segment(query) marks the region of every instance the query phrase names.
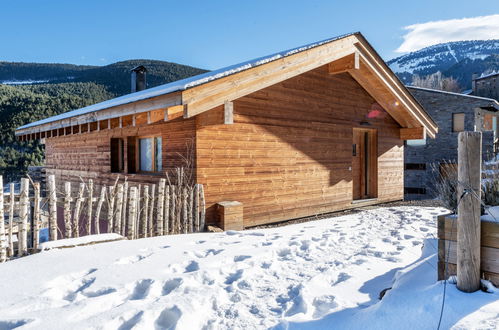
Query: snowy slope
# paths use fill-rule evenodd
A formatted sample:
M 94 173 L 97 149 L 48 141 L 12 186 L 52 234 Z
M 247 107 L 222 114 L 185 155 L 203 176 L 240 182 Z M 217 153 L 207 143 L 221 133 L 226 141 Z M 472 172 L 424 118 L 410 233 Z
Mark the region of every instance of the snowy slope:
M 395 207 L 371 210 L 345 216 L 276 228 L 236 232 L 191 234 L 107 243 L 61 250 L 51 250 L 0 265 L 0 330 L 20 326 L 24 329 L 170 329 L 245 329 L 277 327 L 306 328 L 337 328 L 336 323 L 353 328 L 415 328 L 425 329 L 430 323 L 435 329 L 441 300 L 442 283 L 436 283 L 435 252 L 436 216 L 446 211 L 438 208 Z M 499 294 L 480 293 L 463 296 L 449 284 L 446 310 L 442 329 L 481 323 L 485 328 L 498 326 Z M 395 275 L 397 279 L 394 286 L 380 303 L 377 296 L 381 290 L 391 286 Z M 429 239 L 425 247 L 424 259 L 420 259 L 423 239 Z
M 469 59 L 473 60 L 480 59 L 482 60 L 491 55 L 499 53 L 499 40 L 474 40 L 472 41 L 462 41 L 439 44 L 427 47 L 420 50 L 403 55 L 387 62 L 387 63 L 394 72 L 399 73 L 403 72 L 421 74 L 429 74 L 439 71 L 443 71 L 449 68 L 453 65 L 465 59 Z

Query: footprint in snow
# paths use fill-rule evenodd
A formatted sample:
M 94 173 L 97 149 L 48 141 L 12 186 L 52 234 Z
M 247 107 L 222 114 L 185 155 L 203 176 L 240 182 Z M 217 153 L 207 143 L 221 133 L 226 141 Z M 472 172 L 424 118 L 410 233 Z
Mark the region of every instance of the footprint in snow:
M 252 257 L 248 255 L 239 255 L 234 257 L 234 262 L 240 262 L 250 258 Z
M 138 262 L 152 255 L 152 253 L 148 254 L 142 254 L 131 256 L 121 258 L 115 261 L 114 264 L 133 264 Z
M 219 254 L 220 253 L 224 251 L 224 249 L 209 249 L 205 251 L 204 256 L 205 257 L 206 257 L 211 254 L 211 255 L 215 255 L 214 256 Z
M 179 308 L 176 305 L 172 307 L 164 309 L 160 314 L 156 320 L 155 322 L 156 328 L 161 329 L 175 329 L 178 321 L 182 315 L 182 313 Z
M 105 287 L 94 291 L 90 291 L 86 290 L 81 293 L 88 298 L 93 298 L 102 296 L 113 293 L 117 291 L 115 288 L 109 287 Z
M 224 283 L 228 285 L 230 285 L 241 278 L 243 274 L 244 270 L 242 269 L 240 269 L 235 272 L 229 275 L 226 279 Z
M 424 232 L 428 232 L 429 230 L 429 228 L 425 227 L 420 227 L 420 229 L 419 227 L 420 231 Z
M 78 283 L 76 289 L 68 292 L 64 298 L 66 300 L 71 302 L 75 300 L 77 296 L 77 294 L 81 292 L 89 287 L 95 282 L 96 278 L 92 276 L 92 278 L 81 279 Z
M 0 320 L 0 329 L 6 329 L 4 330 L 13 329 L 20 327 L 29 323 L 33 321 L 32 319 L 19 319 L 17 320 Z
M 137 281 L 134 288 L 133 292 L 129 299 L 132 300 L 140 300 L 144 299 L 148 296 L 150 289 L 151 286 L 154 281 L 151 279 L 142 279 L 144 280 Z
M 186 267 L 184 272 L 187 273 L 188 273 L 200 270 L 199 269 L 199 264 L 195 261 L 191 261 Z
M 270 262 L 262 262 L 261 264 L 261 268 L 265 269 L 269 269 L 271 267 L 272 263 Z
M 404 237 L 404 239 L 408 240 L 414 238 L 414 236 L 412 235 L 405 234 Z
M 127 320 L 123 323 L 122 323 L 118 329 L 119 330 L 128 330 L 132 329 L 139 323 L 142 318 L 144 311 L 140 311 Z
M 179 287 L 182 283 L 184 281 L 180 278 L 175 278 L 165 282 L 162 289 L 162 295 L 164 296 L 169 294 Z

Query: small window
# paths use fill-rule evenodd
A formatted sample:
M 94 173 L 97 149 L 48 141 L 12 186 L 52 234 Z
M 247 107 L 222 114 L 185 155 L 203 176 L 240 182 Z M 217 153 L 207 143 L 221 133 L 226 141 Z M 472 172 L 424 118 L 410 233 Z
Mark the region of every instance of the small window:
M 138 157 L 138 165 L 139 171 L 144 172 L 160 172 L 162 169 L 162 148 L 161 137 L 149 137 L 145 138 L 138 138 L 138 150 L 139 148 Z
M 405 194 L 409 194 L 424 195 L 426 194 L 426 190 L 425 188 L 415 187 L 405 187 L 404 190 Z
M 119 138 L 111 138 L 111 172 L 114 173 L 119 173 L 124 171 L 124 143 L 123 139 Z
M 416 139 L 414 140 L 406 140 L 406 145 L 409 146 L 425 146 L 426 144 L 426 139 Z
M 408 170 L 426 170 L 426 164 L 424 163 L 406 163 L 405 165 L 405 169 Z
M 455 132 L 461 132 L 465 130 L 465 114 L 463 113 L 456 113 L 452 114 L 452 131 Z

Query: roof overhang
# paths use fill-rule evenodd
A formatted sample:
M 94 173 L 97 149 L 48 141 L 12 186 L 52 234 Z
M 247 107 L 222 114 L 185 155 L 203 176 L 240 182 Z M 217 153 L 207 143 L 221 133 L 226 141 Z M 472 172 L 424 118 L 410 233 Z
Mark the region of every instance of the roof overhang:
M 121 127 L 125 125 L 136 125 L 140 122 L 166 121 L 181 116 L 190 118 L 221 105 L 227 104 L 236 99 L 327 64 L 330 74 L 348 72 L 401 126 L 400 139 L 434 137 L 438 129 L 436 124 L 360 33 L 355 33 L 338 38 L 292 50 L 278 56 L 275 55 L 250 62 L 246 69 L 232 67 L 212 73 L 211 79 L 207 73 L 181 83 L 169 84 L 141 92 L 150 98 L 133 98 L 133 94 L 104 102 L 110 107 L 99 104 L 68 113 L 23 126 L 16 130 L 16 135 L 26 138 L 41 138 L 105 128 Z M 127 99 L 133 100 L 126 104 Z

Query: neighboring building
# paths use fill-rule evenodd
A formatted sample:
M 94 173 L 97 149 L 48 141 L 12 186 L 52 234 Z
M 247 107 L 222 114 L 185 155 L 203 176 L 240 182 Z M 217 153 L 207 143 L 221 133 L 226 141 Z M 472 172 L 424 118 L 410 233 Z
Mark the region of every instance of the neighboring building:
M 409 90 L 430 115 L 439 127 L 439 133 L 435 139 L 413 140 L 406 141 L 405 154 L 405 199 L 425 199 L 434 197 L 433 183 L 438 177 L 439 173 L 435 169 L 441 170 L 440 166 L 446 162 L 457 163 L 457 136 L 460 131 L 482 131 L 482 148 L 484 160 L 490 159 L 495 153 L 494 143 L 497 139 L 497 119 L 499 107 L 499 103 L 493 99 L 415 87 L 408 87 Z
M 112 184 L 117 175 L 126 175 L 130 183 L 155 183 L 168 171 L 183 165 L 186 158 L 192 160 L 194 181 L 204 185 L 208 224 L 217 223 L 216 204 L 223 201 L 240 201 L 243 205 L 245 227 L 347 209 L 359 205 L 366 205 L 403 199 L 403 140 L 436 136 L 437 126 L 359 32 L 286 51 L 175 82 L 130 94 L 23 126 L 17 129 L 16 134 L 20 139 L 45 139 L 47 172 L 55 174 L 58 182 L 91 178 L 98 184 Z
M 499 100 L 499 72 L 494 72 L 486 75 L 478 76 L 477 74 L 473 74 L 472 79 L 472 95 L 478 96 L 495 99 L 495 100 Z

